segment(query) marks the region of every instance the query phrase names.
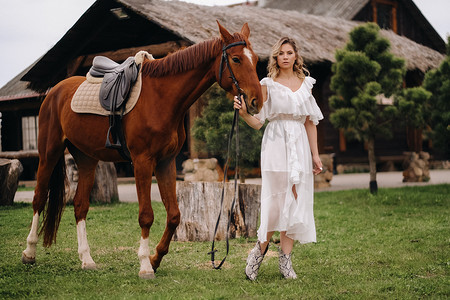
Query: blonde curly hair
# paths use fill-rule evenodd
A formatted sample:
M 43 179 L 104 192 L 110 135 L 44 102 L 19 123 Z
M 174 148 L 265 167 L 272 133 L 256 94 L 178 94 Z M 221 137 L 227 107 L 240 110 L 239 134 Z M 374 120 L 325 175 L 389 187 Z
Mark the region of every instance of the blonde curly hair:
M 286 37 L 282 37 L 272 48 L 271 55 L 269 59 L 268 68 L 267 66 L 268 72 L 268 77 L 274 79 L 279 75 L 280 69 L 277 63 L 277 58 L 280 52 L 282 45 L 287 44 L 291 45 L 294 50 L 296 58 L 293 66 L 293 70 L 297 77 L 301 79 L 305 78 L 306 75 L 309 75 L 309 71 L 306 68 L 304 64 L 303 59 L 298 52 L 298 48 L 296 42 L 292 38 Z

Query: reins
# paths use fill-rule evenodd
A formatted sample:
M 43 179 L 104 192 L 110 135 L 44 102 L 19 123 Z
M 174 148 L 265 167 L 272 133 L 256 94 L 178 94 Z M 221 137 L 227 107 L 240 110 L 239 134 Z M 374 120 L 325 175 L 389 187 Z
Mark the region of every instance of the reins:
M 227 257 L 229 252 L 229 231 L 231 224 L 232 216 L 238 193 L 238 184 L 237 182 L 239 170 L 239 159 L 240 155 L 239 150 L 239 109 L 234 109 L 234 115 L 232 124 L 228 139 L 226 162 L 225 162 L 223 182 L 222 188 L 220 209 L 214 232 L 211 251 L 207 253 L 211 255 L 211 262 L 214 269 L 220 269 Z M 235 165 L 234 188 L 234 194 L 228 217 L 226 236 L 226 254 L 217 267 L 215 264 L 215 252 L 218 251 L 214 248 L 216 236 L 223 208 L 224 194 L 231 149 L 232 139 L 235 130 L 236 132 L 236 152 Z M 237 96 L 240 102 L 242 102 L 241 97 L 241 90 L 228 61 L 226 50 L 232 47 L 240 45 L 246 45 L 246 41 L 237 41 L 239 42 L 232 43 L 223 47 L 222 52 L 222 56 L 220 65 L 219 82 L 221 82 L 223 69 L 223 62 L 224 60 L 230 73 L 230 77 L 238 92 Z

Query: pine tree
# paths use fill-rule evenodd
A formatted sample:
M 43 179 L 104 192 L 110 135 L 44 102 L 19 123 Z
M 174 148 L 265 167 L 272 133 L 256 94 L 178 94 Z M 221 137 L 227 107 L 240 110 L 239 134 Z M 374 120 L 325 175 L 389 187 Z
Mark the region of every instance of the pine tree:
M 424 88 L 432 93 L 430 103 L 431 108 L 430 121 L 430 125 L 432 129 L 432 135 L 433 147 L 444 154 L 448 159 L 450 156 L 450 35 L 447 42 L 447 56 L 438 68 L 430 71 L 426 73 L 424 83 Z
M 233 105 L 231 100 L 227 98 L 226 93 L 215 83 L 203 96 L 208 104 L 204 109 L 201 116 L 195 120 L 192 130 L 193 136 L 198 140 L 204 142 L 208 153 L 214 156 L 219 156 L 224 161 L 226 160 L 228 139 L 229 134 L 234 115 Z M 240 174 L 241 182 L 245 177 L 245 171 L 259 165 L 261 145 L 263 130 L 258 131 L 250 127 L 239 117 L 239 135 L 240 159 L 239 164 L 241 172 Z M 230 157 L 230 166 L 234 166 L 235 148 L 235 136 L 233 136 Z
M 370 193 L 377 193 L 376 171 L 375 140 L 376 136 L 391 137 L 392 133 L 391 124 L 398 111 L 394 105 L 380 105 L 376 97 L 382 94 L 388 98 L 399 91 L 405 71 L 403 60 L 395 57 L 389 52 L 390 44 L 387 39 L 380 37 L 379 32 L 380 28 L 375 23 L 369 23 L 353 29 L 350 33 L 350 40 L 344 48 L 337 50 L 335 55 L 336 61 L 332 66 L 333 75 L 331 79 L 331 88 L 336 94 L 330 98 L 330 107 L 335 111 L 330 114 L 330 121 L 337 128 L 343 129 L 347 138 L 360 140 L 366 142 L 368 147 L 368 156 L 370 171 Z
M 418 152 L 422 151 L 422 130 L 427 127 L 430 111 L 430 98 L 432 94 L 422 87 L 414 87 L 405 89 L 399 94 L 396 97 L 396 106 L 398 107 L 400 118 L 406 126 L 408 134 L 409 139 L 408 144 L 413 151 Z M 418 133 L 414 132 L 418 130 Z

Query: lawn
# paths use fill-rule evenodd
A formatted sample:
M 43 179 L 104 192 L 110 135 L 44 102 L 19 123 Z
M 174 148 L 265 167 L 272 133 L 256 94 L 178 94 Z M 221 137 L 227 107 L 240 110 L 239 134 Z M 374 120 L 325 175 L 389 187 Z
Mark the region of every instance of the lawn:
M 169 254 L 165 256 L 154 280 L 143 280 L 138 277 L 139 261 L 137 256 L 140 234 L 137 203 L 125 203 L 92 206 L 88 215 L 87 228 L 92 255 L 99 269 L 94 271 L 84 271 L 78 258 L 76 229 L 72 206 L 66 207 L 58 233 L 57 243 L 50 248 L 43 248 L 40 240 L 35 265 L 22 265 L 21 253 L 26 247 L 26 241 L 32 216 L 31 204 L 16 204 L 11 207 L 0 207 L 0 299 L 20 298 L 65 299 L 387 299 L 414 299 L 421 298 L 446 299 L 450 297 L 450 225 L 449 221 L 450 185 L 380 189 L 375 197 L 366 190 L 359 190 L 315 193 L 315 216 L 318 240 L 316 244 L 294 245 L 293 260 L 298 280 L 284 280 L 278 272 L 277 244 L 273 243 L 262 265 L 256 282 L 247 281 L 244 274 L 245 260 L 256 238 L 231 240 L 230 254 L 222 270 L 212 270 L 208 254 L 211 244 L 202 242 L 172 242 Z M 151 231 L 151 250 L 155 247 L 164 230 L 165 212 L 162 203 L 153 203 L 156 219 Z M 217 242 L 218 255 L 221 259 L 225 249 L 224 242 Z

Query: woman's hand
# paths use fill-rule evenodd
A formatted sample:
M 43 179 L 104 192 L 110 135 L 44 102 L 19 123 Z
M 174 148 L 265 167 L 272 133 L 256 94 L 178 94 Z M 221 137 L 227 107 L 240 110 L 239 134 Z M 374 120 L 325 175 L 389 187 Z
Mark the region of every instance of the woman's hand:
M 241 116 L 243 116 L 247 114 L 247 110 L 246 106 L 245 101 L 240 101 L 238 97 L 236 96 L 234 96 L 234 109 L 238 109 Z M 242 95 L 241 97 L 243 97 Z
M 313 166 L 314 166 L 313 170 L 313 174 L 316 175 L 320 174 L 323 170 L 323 166 L 320 157 L 317 155 L 312 157 L 313 161 Z
M 257 130 L 261 128 L 263 124 L 258 119 L 247 112 L 245 101 L 239 101 L 238 97 L 236 95 L 234 98 L 234 109 L 235 109 L 239 110 L 239 114 L 248 125 L 253 128 Z

